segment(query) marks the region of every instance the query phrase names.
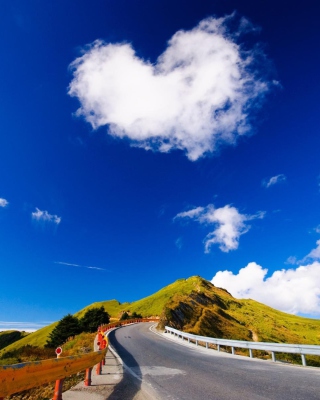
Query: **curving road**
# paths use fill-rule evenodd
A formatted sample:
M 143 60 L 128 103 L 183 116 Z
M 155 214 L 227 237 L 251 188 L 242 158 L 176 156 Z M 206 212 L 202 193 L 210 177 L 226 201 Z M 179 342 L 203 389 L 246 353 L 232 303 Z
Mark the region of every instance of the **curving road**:
M 320 370 L 315 368 L 308 368 L 236 356 L 179 344 L 179 342 L 167 339 L 153 332 L 149 329 L 152 324 L 142 323 L 123 327 L 111 332 L 109 336 L 110 343 L 119 355 L 124 363 L 128 372 L 134 375 L 137 387 L 142 386 L 148 390 L 150 399 L 193 400 L 282 400 L 286 399 L 295 400 L 320 400 Z M 134 396 L 126 398 L 130 400 Z

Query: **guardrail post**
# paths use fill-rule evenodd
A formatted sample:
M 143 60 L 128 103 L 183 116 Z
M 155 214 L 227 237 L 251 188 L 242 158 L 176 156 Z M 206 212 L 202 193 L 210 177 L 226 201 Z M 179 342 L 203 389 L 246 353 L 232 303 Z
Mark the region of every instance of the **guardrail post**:
M 198 340 L 196 340 L 196 346 L 198 346 Z
M 208 349 L 208 342 L 206 342 L 206 349 Z
M 272 361 L 275 362 L 276 362 L 276 359 L 275 352 L 272 351 L 271 354 L 272 352 Z
M 217 351 L 220 352 L 220 344 L 218 344 L 217 347 Z
M 92 368 L 87 368 L 86 371 L 85 379 L 84 384 L 86 386 L 91 386 L 92 380 L 91 381 Z
M 96 369 L 96 373 L 97 375 L 101 375 L 102 369 L 102 361 L 98 363 Z
M 235 348 L 233 347 L 231 347 L 232 353 L 233 356 L 235 353 Z
M 303 354 L 301 354 L 302 361 L 302 365 L 305 366 L 307 366 L 306 359 L 305 355 Z
M 253 354 L 252 349 L 249 349 L 249 352 L 250 358 L 253 358 Z
M 62 387 L 64 379 L 60 379 L 62 380 L 57 380 L 55 386 L 53 400 L 62 400 Z

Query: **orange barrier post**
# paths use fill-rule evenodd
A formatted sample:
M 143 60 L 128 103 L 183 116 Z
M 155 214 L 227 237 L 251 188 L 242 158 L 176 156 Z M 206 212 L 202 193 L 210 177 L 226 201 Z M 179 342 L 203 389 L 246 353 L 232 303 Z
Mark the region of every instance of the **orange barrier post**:
M 96 373 L 97 375 L 101 375 L 102 369 L 102 361 L 98 363 L 96 369 Z
M 58 379 L 60 380 L 56 380 L 56 382 L 55 387 L 53 400 L 62 400 L 62 388 L 64 379 Z M 57 347 L 59 348 L 56 348 L 55 352 L 57 356 L 57 358 L 59 358 L 62 352 L 62 348 L 61 347 Z
M 62 387 L 64 379 L 60 379 L 62 380 L 57 380 L 55 386 L 54 395 L 52 400 L 62 400 Z
M 85 379 L 84 384 L 86 386 L 91 386 L 92 380 L 91 381 L 92 368 L 87 368 L 86 371 Z

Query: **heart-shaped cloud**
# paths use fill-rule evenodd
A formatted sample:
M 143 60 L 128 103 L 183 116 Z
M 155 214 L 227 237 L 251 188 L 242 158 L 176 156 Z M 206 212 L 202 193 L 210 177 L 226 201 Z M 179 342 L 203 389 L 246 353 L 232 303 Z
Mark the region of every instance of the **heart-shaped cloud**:
M 208 18 L 200 22 L 198 26 L 189 31 L 178 31 L 168 43 L 167 48 L 154 64 L 137 57 L 130 44 L 108 44 L 97 40 L 89 46 L 84 54 L 71 64 L 74 76 L 69 88 L 69 94 L 78 98 L 81 104 L 77 114 L 82 116 L 96 129 L 107 124 L 110 134 L 119 137 L 129 137 L 134 145 L 163 152 L 178 149 L 184 150 L 190 160 L 195 160 L 207 153 L 215 151 L 220 144 L 225 143 L 234 144 L 238 136 L 247 133 L 251 127 L 248 121 L 249 110 L 260 104 L 260 100 L 269 88 L 268 82 L 258 77 L 257 71 L 253 69 L 254 51 L 242 51 L 240 46 L 234 41 L 242 29 L 247 29 L 248 25 L 242 18 L 239 30 L 232 36 L 225 26 L 235 16 L 229 16 L 221 19 Z

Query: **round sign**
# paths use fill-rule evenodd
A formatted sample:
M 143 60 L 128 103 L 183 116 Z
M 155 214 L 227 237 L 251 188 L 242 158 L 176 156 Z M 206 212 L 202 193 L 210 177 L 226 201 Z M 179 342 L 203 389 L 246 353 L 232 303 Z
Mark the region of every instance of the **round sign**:
M 55 352 L 58 356 L 59 355 L 62 353 L 62 349 L 63 348 L 60 347 L 56 348 Z

